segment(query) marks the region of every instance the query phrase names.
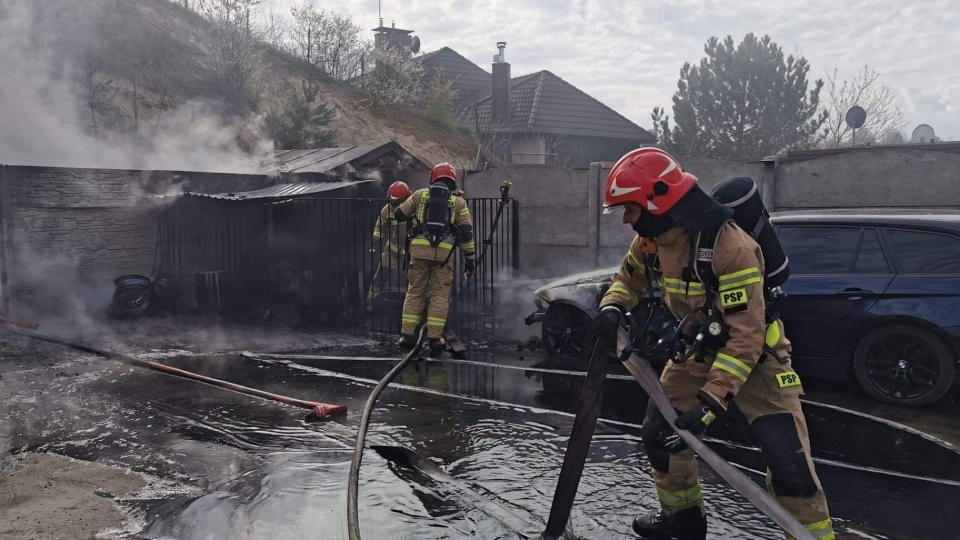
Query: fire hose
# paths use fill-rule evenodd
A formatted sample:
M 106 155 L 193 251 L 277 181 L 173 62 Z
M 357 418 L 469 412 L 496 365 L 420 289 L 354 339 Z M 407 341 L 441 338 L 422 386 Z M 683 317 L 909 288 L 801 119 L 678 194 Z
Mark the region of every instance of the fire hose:
M 318 421 L 346 413 L 347 409 L 342 405 L 335 405 L 319 402 L 307 401 L 268 392 L 209 377 L 158 363 L 140 359 L 131 356 L 99 349 L 85 345 L 38 334 L 21 331 L 11 327 L 13 325 L 37 328 L 39 324 L 19 321 L 0 316 L 0 322 L 7 326 L 10 331 L 20 335 L 94 354 L 126 364 L 183 378 L 243 394 L 270 400 L 307 409 L 311 411 L 307 416 L 307 421 Z
M 421 347 L 426 327 L 422 326 L 417 336 L 414 346 L 387 374 L 376 386 L 371 392 L 366 402 L 362 415 L 352 458 L 348 481 L 347 516 L 349 540 L 361 540 L 359 525 L 358 506 L 359 472 L 371 414 L 379 396 L 385 387 L 409 364 Z
M 540 540 L 556 540 L 560 538 L 568 521 L 592 438 L 603 395 L 603 384 L 610 344 L 596 338 L 585 381 L 581 387 L 577 414 L 562 466 L 548 521 Z M 718 455 L 700 439 L 684 429 L 675 429 L 678 436 L 711 468 L 750 503 L 788 534 L 798 540 L 815 540 L 812 534 L 771 496 L 744 474 Z M 678 416 L 656 373 L 648 361 L 633 350 L 634 329 L 635 325 L 632 315 L 628 315 L 630 328 L 628 333 L 621 328 L 618 341 L 625 344 L 619 358 L 626 368 L 638 381 L 648 395 L 650 400 L 672 427 Z

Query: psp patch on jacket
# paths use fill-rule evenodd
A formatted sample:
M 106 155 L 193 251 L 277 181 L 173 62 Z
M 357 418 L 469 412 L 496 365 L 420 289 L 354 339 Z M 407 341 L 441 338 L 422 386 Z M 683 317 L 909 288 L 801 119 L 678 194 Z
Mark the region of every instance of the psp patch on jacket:
M 721 292 L 720 297 L 721 305 L 726 308 L 747 304 L 748 300 L 747 292 L 745 288 L 739 288 Z
M 782 388 L 797 386 L 801 384 L 799 377 L 795 372 L 784 372 L 776 375 L 778 384 Z

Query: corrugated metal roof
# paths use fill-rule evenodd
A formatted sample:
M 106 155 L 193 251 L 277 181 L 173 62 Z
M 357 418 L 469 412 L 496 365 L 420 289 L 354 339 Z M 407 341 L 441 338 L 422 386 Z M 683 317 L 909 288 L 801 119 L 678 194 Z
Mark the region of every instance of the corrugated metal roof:
M 341 148 L 330 148 L 303 150 L 280 150 L 275 153 L 276 167 L 279 172 L 292 174 L 301 173 L 316 173 L 323 174 L 348 164 L 350 171 L 355 170 L 373 160 L 377 159 L 386 154 L 393 152 L 403 157 L 410 156 L 418 167 L 428 171 L 430 167 L 411 154 L 397 143 L 392 141 L 381 145 L 371 146 L 356 146 Z
M 348 188 L 375 181 L 375 179 L 363 179 L 358 180 L 316 183 L 317 182 L 304 183 L 279 184 L 258 190 L 243 192 L 237 192 L 213 194 L 207 194 L 187 192 L 182 195 L 189 196 L 194 196 L 234 201 L 260 199 L 274 199 L 295 197 L 320 193 L 340 189 Z
M 376 180 L 362 179 L 340 180 L 365 175 L 362 170 L 369 169 L 374 170 L 397 160 L 399 164 L 394 166 L 427 171 L 431 168 L 394 141 L 379 145 L 299 150 L 279 150 L 275 152 L 274 162 L 263 164 L 267 169 L 281 173 L 281 179 L 295 180 L 298 174 L 325 174 L 308 178 L 321 181 L 282 183 L 254 191 L 219 193 L 212 194 L 188 192 L 183 195 L 235 201 L 257 199 L 274 199 L 296 197 L 352 187 Z

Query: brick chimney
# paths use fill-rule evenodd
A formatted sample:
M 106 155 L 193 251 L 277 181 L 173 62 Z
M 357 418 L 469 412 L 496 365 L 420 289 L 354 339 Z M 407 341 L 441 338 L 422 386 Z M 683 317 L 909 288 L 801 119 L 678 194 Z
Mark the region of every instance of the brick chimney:
M 499 52 L 494 58 L 492 68 L 492 115 L 494 122 L 505 122 L 510 116 L 510 64 L 505 61 L 505 57 L 504 50 L 507 42 L 498 42 L 497 45 Z

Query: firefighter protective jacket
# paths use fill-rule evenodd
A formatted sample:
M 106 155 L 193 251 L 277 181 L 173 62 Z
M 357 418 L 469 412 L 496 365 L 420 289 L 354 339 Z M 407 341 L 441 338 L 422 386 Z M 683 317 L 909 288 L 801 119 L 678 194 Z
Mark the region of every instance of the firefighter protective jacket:
M 380 249 L 381 265 L 395 270 L 400 267 L 400 263 L 405 255 L 405 248 L 408 226 L 406 222 L 398 222 L 393 213 L 394 209 L 390 204 L 386 204 L 382 209 L 375 225 L 373 235 L 373 247 Z
M 448 260 L 455 243 L 458 231 L 461 236 L 459 246 L 465 258 L 470 259 L 475 258 L 475 242 L 473 238 L 473 227 L 471 215 L 465 199 L 451 193 L 450 198 L 450 206 L 451 234 L 447 235 L 436 247 L 432 246 L 428 240 L 415 234 L 410 243 L 409 253 L 412 258 L 437 261 Z M 409 219 L 413 219 L 413 230 L 426 222 L 425 216 L 430 195 L 429 189 L 425 188 L 416 191 L 405 201 L 401 205 L 397 210 Z
M 715 307 L 729 326 L 729 338 L 724 347 L 706 356 L 706 362 L 712 365 L 703 391 L 726 402 L 734 398 L 763 355 L 765 343 L 783 356 L 790 351 L 790 343 L 784 336 L 782 322 L 775 321 L 767 327 L 763 286 L 764 262 L 759 245 L 745 232 L 731 222 L 720 231 L 713 257 L 713 269 L 718 279 Z M 642 238 L 634 239 L 609 289 L 601 300 L 601 306 L 618 305 L 629 311 L 635 308 L 648 289 L 647 275 L 658 280 L 662 300 L 666 308 L 678 319 L 704 306 L 707 291 L 699 281 L 685 282 L 682 270 L 690 264 L 691 241 L 685 228 L 676 227 L 653 239 L 660 267 L 658 272 L 646 270 Z

